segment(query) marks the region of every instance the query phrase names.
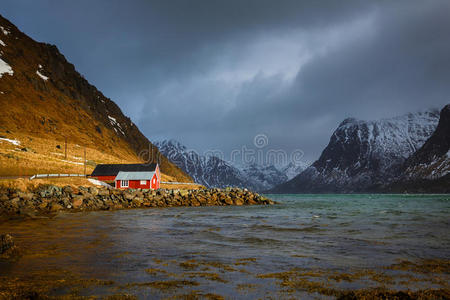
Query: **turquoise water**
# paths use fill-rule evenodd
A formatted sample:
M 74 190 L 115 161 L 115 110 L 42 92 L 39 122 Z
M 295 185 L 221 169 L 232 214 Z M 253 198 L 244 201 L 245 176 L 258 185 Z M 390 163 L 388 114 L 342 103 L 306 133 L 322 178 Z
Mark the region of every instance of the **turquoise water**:
M 296 269 L 307 270 L 324 270 L 343 273 L 359 270 L 371 270 L 386 273 L 385 267 L 404 261 L 419 262 L 424 259 L 450 260 L 450 195 L 267 195 L 280 204 L 269 206 L 188 207 L 65 214 L 49 220 L 35 220 L 30 223 L 14 222 L 0 225 L 0 232 L 11 232 L 20 244 L 34 252 L 43 252 L 50 249 L 52 254 L 47 257 L 29 256 L 14 264 L 4 265 L 0 273 L 19 276 L 23 273 L 39 268 L 44 264 L 48 267 L 75 269 L 83 276 L 114 280 L 117 289 L 143 297 L 163 298 L 168 296 L 188 293 L 193 290 L 203 293 L 210 292 L 230 298 L 247 298 L 266 297 L 283 298 L 289 295 L 308 297 L 319 296 L 299 288 L 288 293 L 276 278 L 262 279 L 259 275 Z M 194 280 L 198 285 L 165 290 L 148 287 L 123 287 L 127 283 L 138 283 L 177 279 Z M 379 282 L 361 280 L 335 283 L 337 287 L 356 289 L 379 286 Z M 387 287 L 394 289 L 441 287 L 430 281 L 424 283 L 416 282 L 412 285 L 393 283 Z M 221 280 L 202 277 L 194 272 L 208 272 L 218 274 Z M 111 292 L 106 288 L 94 290 L 98 294 Z M 148 268 L 160 270 L 152 273 L 144 272 Z M 440 274 L 444 279 L 448 284 L 448 274 Z

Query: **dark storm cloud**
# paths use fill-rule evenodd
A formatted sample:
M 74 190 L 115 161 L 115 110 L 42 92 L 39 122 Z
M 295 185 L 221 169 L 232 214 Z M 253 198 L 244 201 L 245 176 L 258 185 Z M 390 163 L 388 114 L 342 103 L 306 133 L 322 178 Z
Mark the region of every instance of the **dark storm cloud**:
M 269 137 L 269 147 L 290 152 L 298 148 L 304 150 L 307 160 L 317 157 L 340 121 L 349 116 L 365 119 L 381 118 L 442 105 L 449 102 L 450 82 L 450 1 L 196 1 L 6 1 L 2 5 L 2 14 L 35 39 L 56 44 L 66 56 L 89 80 L 121 106 L 150 138 L 172 137 L 202 151 L 213 148 L 228 152 L 245 144 L 251 145 L 256 134 L 263 133 Z

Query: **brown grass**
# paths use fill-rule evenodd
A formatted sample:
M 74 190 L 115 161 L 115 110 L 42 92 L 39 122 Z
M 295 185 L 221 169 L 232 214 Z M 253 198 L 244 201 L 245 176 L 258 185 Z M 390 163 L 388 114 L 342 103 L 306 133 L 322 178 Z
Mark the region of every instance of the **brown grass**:
M 202 185 L 198 184 L 161 184 L 161 188 L 170 189 L 190 190 L 197 189 L 206 189 L 206 187 Z
M 28 175 L 54 173 L 69 173 L 84 174 L 84 147 L 73 143 L 68 143 L 67 159 L 65 159 L 64 142 L 55 140 L 36 137 L 32 137 L 22 134 L 7 134 L 6 138 L 19 140 L 21 145 L 17 146 L 5 141 L 0 140 L 0 176 L 15 175 Z M 133 153 L 124 151 L 113 155 L 106 153 L 94 148 L 86 147 L 86 173 L 90 175 L 96 164 L 107 163 L 121 163 L 140 162 Z M 22 151 L 25 147 L 28 151 Z M 60 149 L 56 148 L 59 144 Z
M 50 178 L 36 179 L 31 180 L 26 178 L 10 179 L 0 179 L 0 187 L 9 188 L 13 188 L 18 189 L 24 191 L 31 191 L 37 188 L 38 186 L 47 184 L 62 187 L 69 185 L 75 188 L 82 186 L 86 187 L 95 186 L 87 178 L 81 177 L 48 177 Z M 162 188 L 172 189 L 180 187 L 177 185 L 164 185 L 163 183 Z M 197 185 L 189 185 L 190 189 L 201 189 L 205 186 Z M 163 174 L 161 174 L 163 181 L 173 177 Z
M 83 147 L 77 144 L 68 143 L 67 159 L 65 160 L 64 141 L 56 141 L 49 139 L 40 138 L 19 134 L 2 135 L 9 139 L 21 141 L 19 147 L 6 141 L 0 140 L 0 176 L 29 176 L 37 174 L 84 174 L 84 151 L 86 148 L 86 174 L 91 174 L 96 164 L 113 163 L 141 163 L 142 161 L 136 160 L 136 156 L 132 153 L 125 151 L 112 155 L 93 148 Z M 183 184 L 162 184 L 160 188 L 173 189 L 202 189 L 206 187 L 201 185 Z M 181 181 L 176 178 L 162 173 L 162 181 L 167 182 L 176 182 Z M 80 181 L 79 185 L 91 186 L 92 184 L 87 181 Z M 71 179 L 69 184 L 78 184 L 76 180 Z M 25 147 L 28 151 L 22 151 Z
M 35 189 L 39 186 L 48 184 L 63 187 L 68 185 L 76 188 L 83 185 L 85 187 L 96 186 L 90 182 L 86 178 L 66 177 L 61 178 L 51 178 L 39 179 L 31 180 L 22 178 L 16 179 L 0 179 L 0 187 L 15 188 L 24 191 L 31 191 Z

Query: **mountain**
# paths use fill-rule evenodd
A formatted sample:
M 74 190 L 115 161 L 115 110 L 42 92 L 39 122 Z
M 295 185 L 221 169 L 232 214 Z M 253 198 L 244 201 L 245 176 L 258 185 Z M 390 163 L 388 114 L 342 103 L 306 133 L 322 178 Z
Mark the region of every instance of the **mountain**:
M 262 191 L 267 190 L 287 181 L 288 179 L 287 175 L 283 173 L 274 166 L 273 165 L 263 166 L 254 163 L 243 166 L 241 170 L 244 175 L 246 179 L 251 185 L 256 186 L 258 191 Z
M 444 107 L 441 111 L 438 125 L 435 131 L 419 150 L 416 151 L 405 163 L 403 171 L 405 178 L 412 179 L 422 178 L 435 179 L 442 177 L 450 173 L 450 105 L 450 104 Z
M 80 153 L 76 148 L 87 148 L 88 155 L 94 162 L 142 162 L 144 151 L 149 148 L 150 142 L 130 119 L 124 115 L 116 103 L 102 94 L 95 86 L 91 85 L 59 51 L 55 45 L 37 42 L 23 33 L 9 21 L 0 16 L 0 102 L 2 109 L 0 116 L 0 134 L 3 141 L 14 140 L 26 149 L 31 148 L 27 156 L 8 146 L 6 142 L 1 143 L 0 163 L 2 167 L 0 173 L 6 175 L 12 175 L 36 172 L 59 172 L 63 170 L 72 171 L 76 162 L 66 159 L 63 166 L 57 156 L 61 154 L 61 147 L 66 141 L 70 146 L 70 151 Z M 191 181 L 190 177 L 164 157 L 161 157 L 161 171 L 182 181 Z
M 195 182 L 210 187 L 219 187 L 221 188 L 230 186 L 243 187 L 247 187 L 242 173 L 236 168 L 224 161 L 214 156 L 202 156 L 192 150 L 188 150 L 184 145 L 174 140 L 166 140 L 164 141 L 156 142 L 155 144 L 161 152 L 166 156 L 174 163 L 192 177 Z
M 295 164 L 292 162 L 288 163 L 288 164 L 281 168 L 280 169 L 281 172 L 286 175 L 288 181 L 289 180 L 293 179 L 296 176 L 298 175 L 308 167 L 308 164 L 303 162 L 299 164 Z
M 400 174 L 401 169 L 407 158 L 417 151 L 433 133 L 437 126 L 439 119 L 439 111 L 426 111 L 428 112 L 411 113 L 403 116 L 375 121 L 364 121 L 351 118 L 345 119 L 333 133 L 327 146 L 323 151 L 319 159 L 304 171 L 291 180 L 274 188 L 271 192 L 296 193 L 353 192 L 361 192 L 369 190 L 374 187 L 381 186 L 393 181 Z
M 401 174 L 395 183 L 389 185 L 386 190 L 390 192 L 410 192 L 423 193 L 427 192 L 436 193 L 450 193 L 450 104 L 444 107 L 441 111 L 438 125 L 436 129 L 429 139 L 423 145 L 423 146 L 407 159 L 403 165 Z
M 273 166 L 262 166 L 255 164 L 249 164 L 239 168 L 215 156 L 207 156 L 199 155 L 196 151 L 190 150 L 180 143 L 174 140 L 165 140 L 154 143 L 162 153 L 193 178 L 196 182 L 209 187 L 219 187 L 236 186 L 258 191 L 261 191 L 269 189 L 288 180 L 287 174 L 279 170 Z M 295 171 L 295 166 L 287 166 L 284 169 L 290 174 Z

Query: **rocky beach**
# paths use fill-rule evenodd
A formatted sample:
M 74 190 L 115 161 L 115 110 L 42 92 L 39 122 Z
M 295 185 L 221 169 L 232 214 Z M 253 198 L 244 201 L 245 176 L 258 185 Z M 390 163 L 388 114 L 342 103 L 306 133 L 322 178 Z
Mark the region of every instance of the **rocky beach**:
M 61 187 L 53 185 L 44 185 L 30 191 L 24 191 L 13 188 L 4 188 L 0 190 L 0 218 L 4 219 L 17 218 L 28 218 L 50 216 L 60 211 L 67 211 L 71 212 L 105 210 L 113 210 L 139 208 L 188 206 L 202 206 L 251 205 L 264 205 L 275 204 L 272 200 L 253 192 L 243 189 L 236 188 L 189 190 L 165 189 L 153 190 L 131 189 L 125 190 L 91 187 L 81 187 L 76 188 L 69 186 Z

